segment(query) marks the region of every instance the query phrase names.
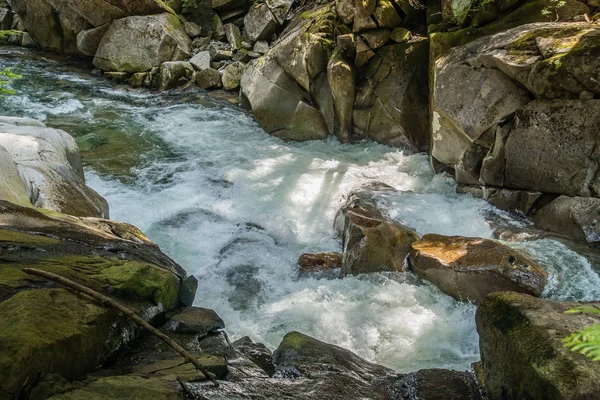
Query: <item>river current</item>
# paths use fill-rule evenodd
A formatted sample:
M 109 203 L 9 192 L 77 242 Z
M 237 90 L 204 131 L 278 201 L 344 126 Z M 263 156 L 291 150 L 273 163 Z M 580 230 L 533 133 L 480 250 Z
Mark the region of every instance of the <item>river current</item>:
M 275 349 L 284 334 L 294 329 L 353 351 L 366 359 L 405 372 L 434 367 L 467 370 L 479 357 L 474 305 L 458 302 L 409 273 L 383 273 L 338 279 L 327 276 L 298 277 L 296 261 L 303 252 L 341 251 L 341 244 L 332 227 L 334 216 L 350 191 L 370 182 L 383 182 L 400 190 L 399 194 L 382 196 L 378 200 L 383 210 L 391 217 L 416 229 L 418 233 L 493 237 L 498 223 L 517 231 L 528 227 L 528 221 L 497 210 L 472 196 L 456 194 L 452 177 L 431 172 L 426 154 L 411 154 L 371 142 L 345 146 L 334 140 L 288 144 L 263 132 L 248 113 L 197 90 L 160 94 L 113 85 L 102 78 L 89 76 L 86 68 L 64 65 L 64 61 L 6 47 L 0 50 L 0 68 L 8 67 L 24 76 L 12 85 L 18 94 L 0 99 L 0 115 L 29 116 L 74 135 L 82 151 L 88 184 L 109 200 L 112 218 L 136 225 L 199 281 L 195 305 L 214 309 L 224 320 L 231 340 L 247 335 Z M 548 270 L 550 279 L 543 296 L 563 300 L 600 300 L 600 279 L 589 260 L 553 239 L 512 241 L 508 244 L 527 252 Z

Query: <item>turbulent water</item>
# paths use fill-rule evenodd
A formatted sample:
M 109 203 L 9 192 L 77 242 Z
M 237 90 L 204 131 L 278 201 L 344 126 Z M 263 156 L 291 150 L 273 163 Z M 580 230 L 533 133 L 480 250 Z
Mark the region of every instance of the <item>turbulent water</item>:
M 0 67 L 9 67 L 25 76 L 13 85 L 18 94 L 1 100 L 0 114 L 33 117 L 70 132 L 79 143 L 84 158 L 88 183 L 109 201 L 112 218 L 135 224 L 200 282 L 195 305 L 215 309 L 225 321 L 232 340 L 246 334 L 275 348 L 285 333 L 294 329 L 349 349 L 370 360 L 405 372 L 433 366 L 464 370 L 479 358 L 474 306 L 458 302 L 409 273 L 389 273 L 339 279 L 324 277 L 297 278 L 296 262 L 300 253 L 342 250 L 332 227 L 334 215 L 350 191 L 372 181 L 384 182 L 403 192 L 378 198 L 381 207 L 391 217 L 425 233 L 492 237 L 498 223 L 518 230 L 528 224 L 471 197 L 455 194 L 452 178 L 431 172 L 426 154 L 411 155 L 374 143 L 344 146 L 335 141 L 288 144 L 264 133 L 249 115 L 222 101 L 215 100 L 199 92 L 187 92 L 169 96 L 111 86 L 105 81 L 53 60 L 5 49 L 0 52 Z M 509 243 L 529 253 L 549 270 L 550 280 L 544 296 L 559 299 L 600 299 L 600 279 L 587 259 L 556 241 L 547 239 Z

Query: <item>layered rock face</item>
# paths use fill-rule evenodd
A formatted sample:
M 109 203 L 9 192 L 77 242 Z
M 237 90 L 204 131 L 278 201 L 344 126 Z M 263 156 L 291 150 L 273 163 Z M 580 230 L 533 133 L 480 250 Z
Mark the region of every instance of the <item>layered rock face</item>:
M 322 139 L 332 134 L 343 142 L 360 138 L 370 138 L 380 142 L 416 150 L 424 150 L 427 145 L 427 82 L 428 42 L 423 38 L 409 41 L 411 32 L 399 30 L 404 18 L 408 24 L 418 22 L 418 17 L 411 18 L 390 2 L 372 2 L 367 9 L 355 8 L 352 2 L 339 2 L 319 6 L 295 16 L 268 53 L 263 57 L 250 63 L 242 79 L 242 92 L 259 123 L 268 132 L 286 139 L 297 140 Z
M 24 206 L 33 206 L 82 217 L 99 217 L 108 218 L 109 210 L 107 201 L 86 185 L 81 160 L 76 142 L 70 135 L 63 131 L 46 127 L 38 121 L 24 118 L 15 118 L 1 117 L 0 122 L 0 162 L 3 166 L 0 181 L 4 183 L 0 191 L 0 199 Z
M 596 79 L 599 67 L 600 27 L 586 22 L 561 22 L 525 24 L 506 30 L 498 24 L 504 20 L 527 22 L 526 8 L 532 5 L 523 5 L 504 18 L 490 24 L 479 31 L 471 29 L 449 33 L 437 33 L 432 36 L 432 71 L 431 100 L 432 112 L 430 153 L 435 165 L 443 164 L 453 169 L 459 186 L 480 188 L 481 196 L 502 209 L 519 211 L 529 216 L 541 227 L 567 237 L 594 245 L 598 244 L 598 156 L 597 152 L 600 109 L 597 98 L 600 94 Z M 568 2 L 558 15 L 566 19 L 589 10 L 585 4 Z M 488 33 L 493 33 L 475 40 L 468 39 L 469 33 L 476 37 Z M 565 229 L 553 222 L 560 220 Z

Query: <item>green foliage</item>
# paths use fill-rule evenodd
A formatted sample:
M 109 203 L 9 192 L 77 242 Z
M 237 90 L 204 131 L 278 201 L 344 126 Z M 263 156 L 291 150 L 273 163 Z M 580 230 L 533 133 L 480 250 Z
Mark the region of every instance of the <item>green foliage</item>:
M 168 5 L 164 0 L 154 0 L 161 8 L 165 9 L 165 10 L 173 15 L 178 17 L 178 15 L 173 8 Z
M 600 324 L 588 326 L 583 329 L 573 333 L 563 340 L 563 344 L 572 351 L 576 351 L 590 358 L 594 361 L 600 361 Z M 579 306 L 566 311 L 565 313 L 584 313 L 600 315 L 600 309 L 593 306 Z
M 552 4 L 542 9 L 541 13 L 546 16 L 550 16 L 554 14 L 557 22 L 560 17 L 557 11 L 561 8 L 566 5 L 566 1 L 564 0 L 551 0 Z
M 14 90 L 7 87 L 13 80 L 22 78 L 22 76 L 18 74 L 12 72 L 9 68 L 5 68 L 4 70 L 0 70 L 0 96 L 13 95 L 16 93 Z

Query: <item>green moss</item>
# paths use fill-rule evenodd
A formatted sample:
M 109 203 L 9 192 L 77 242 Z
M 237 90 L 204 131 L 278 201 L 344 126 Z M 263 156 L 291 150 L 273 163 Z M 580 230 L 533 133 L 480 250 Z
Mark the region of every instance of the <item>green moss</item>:
M 47 246 L 56 245 L 61 243 L 59 240 L 44 236 L 38 235 L 6 229 L 0 229 L 0 244 L 30 245 L 33 246 Z
M 0 320 L 2 324 L 0 331 L 0 374 L 3 378 L 0 388 L 12 394 L 23 385 L 25 381 L 40 372 L 54 372 L 71 379 L 95 366 L 100 356 L 111 350 L 105 348 L 106 336 L 111 327 L 115 313 L 105 309 L 80 296 L 61 289 L 42 289 L 21 292 L 0 303 Z
M 288 349 L 294 350 L 300 352 L 306 344 L 313 342 L 315 341 L 308 336 L 298 332 L 291 332 L 286 334 L 283 339 L 279 346 L 279 350 L 290 350 Z

